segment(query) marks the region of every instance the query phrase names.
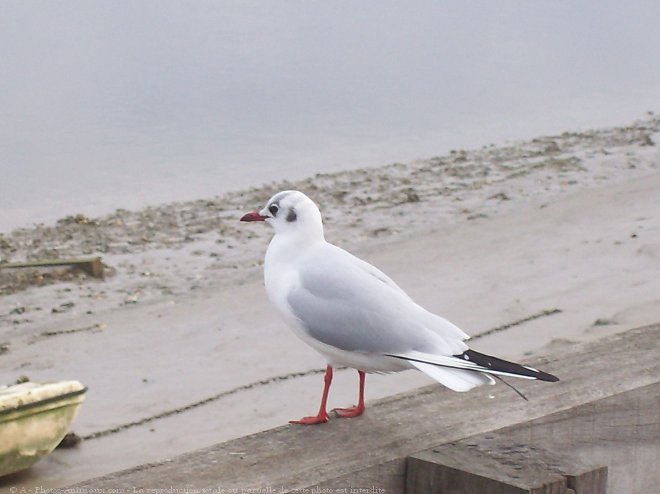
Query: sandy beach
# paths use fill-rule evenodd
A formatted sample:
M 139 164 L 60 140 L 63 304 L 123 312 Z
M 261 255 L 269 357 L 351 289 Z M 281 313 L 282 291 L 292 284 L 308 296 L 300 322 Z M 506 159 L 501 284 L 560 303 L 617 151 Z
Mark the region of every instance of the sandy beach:
M 629 126 L 541 137 L 528 141 L 461 151 L 410 163 L 318 175 L 298 182 L 275 183 L 190 202 L 166 204 L 137 211 L 119 210 L 105 217 L 70 216 L 53 225 L 24 228 L 0 236 L 0 262 L 101 255 L 109 274 L 101 281 L 77 272 L 0 270 L 0 380 L 9 384 L 24 375 L 35 381 L 77 379 L 89 387 L 88 397 L 72 430 L 85 439 L 74 448 L 58 450 L 27 471 L 0 482 L 0 493 L 12 486 L 62 486 L 131 466 L 157 460 L 275 426 L 316 410 L 324 361 L 285 327 L 268 303 L 261 278 L 263 257 L 271 232 L 264 224 L 239 224 L 240 214 L 262 206 L 275 191 L 301 189 L 320 205 L 326 227 L 326 238 L 381 268 L 423 306 L 451 320 L 475 338 L 474 349 L 513 359 L 531 359 L 660 319 L 660 118 L 651 115 Z M 367 377 L 367 401 L 432 383 L 418 372 Z M 356 397 L 357 379 L 354 371 L 340 370 L 331 393 L 330 406 L 350 405 Z

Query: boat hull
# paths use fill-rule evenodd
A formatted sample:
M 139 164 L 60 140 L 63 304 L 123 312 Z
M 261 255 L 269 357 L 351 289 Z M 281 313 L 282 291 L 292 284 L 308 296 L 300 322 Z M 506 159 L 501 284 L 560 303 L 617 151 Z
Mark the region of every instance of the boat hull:
M 39 393 L 40 389 L 34 385 L 18 391 L 11 393 L 11 402 L 0 409 L 0 476 L 16 472 L 30 467 L 40 458 L 52 452 L 69 430 L 71 424 L 75 418 L 84 399 L 86 389 L 76 381 L 64 381 L 66 382 L 44 384 L 51 388 L 45 393 Z M 2 402 L 2 392 L 0 392 L 0 405 Z M 9 390 L 15 387 L 3 388 Z

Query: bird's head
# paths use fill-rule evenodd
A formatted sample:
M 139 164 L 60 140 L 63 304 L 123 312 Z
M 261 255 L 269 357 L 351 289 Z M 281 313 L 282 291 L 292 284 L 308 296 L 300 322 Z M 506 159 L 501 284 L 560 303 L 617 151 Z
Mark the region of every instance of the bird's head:
M 271 197 L 263 209 L 245 214 L 240 220 L 245 222 L 264 221 L 272 226 L 276 235 L 284 234 L 291 235 L 297 235 L 309 240 L 323 239 L 323 228 L 321 214 L 315 203 L 302 192 L 289 190 L 280 192 Z

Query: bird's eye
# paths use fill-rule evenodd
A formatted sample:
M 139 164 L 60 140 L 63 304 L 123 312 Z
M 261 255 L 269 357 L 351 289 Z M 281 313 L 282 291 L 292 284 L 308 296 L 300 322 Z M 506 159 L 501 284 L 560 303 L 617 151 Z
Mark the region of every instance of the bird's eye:
M 276 204 L 272 204 L 268 209 L 270 213 L 274 216 L 276 216 L 277 212 L 278 212 L 279 208 Z

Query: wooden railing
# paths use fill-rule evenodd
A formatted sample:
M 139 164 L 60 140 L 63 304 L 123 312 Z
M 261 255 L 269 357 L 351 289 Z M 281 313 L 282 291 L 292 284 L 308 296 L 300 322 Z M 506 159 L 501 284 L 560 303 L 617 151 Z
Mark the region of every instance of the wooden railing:
M 660 324 L 636 329 L 587 344 L 567 348 L 532 363 L 560 377 L 559 383 L 517 382 L 530 401 L 522 401 L 506 386 L 485 386 L 461 395 L 435 385 L 370 403 L 364 416 L 354 419 L 336 419 L 319 426 L 287 425 L 206 448 L 155 464 L 146 465 L 78 484 L 75 488 L 116 489 L 205 489 L 217 493 L 277 492 L 334 493 L 494 493 L 555 493 L 601 494 L 607 481 L 609 494 L 653 493 L 660 483 L 657 461 L 660 456 L 660 425 L 657 414 L 660 406 Z M 218 427 L 232 427 L 218 416 Z

